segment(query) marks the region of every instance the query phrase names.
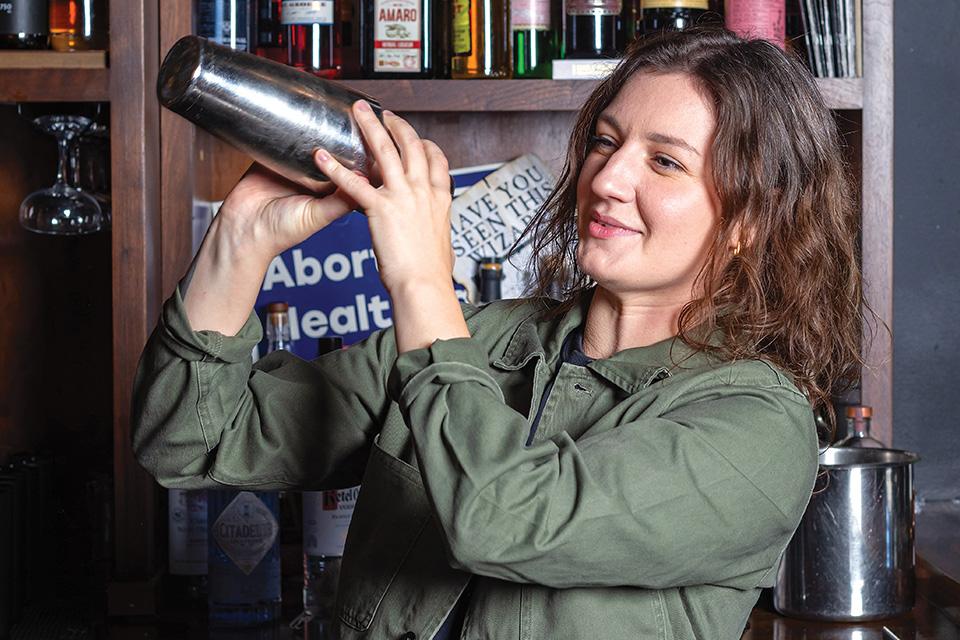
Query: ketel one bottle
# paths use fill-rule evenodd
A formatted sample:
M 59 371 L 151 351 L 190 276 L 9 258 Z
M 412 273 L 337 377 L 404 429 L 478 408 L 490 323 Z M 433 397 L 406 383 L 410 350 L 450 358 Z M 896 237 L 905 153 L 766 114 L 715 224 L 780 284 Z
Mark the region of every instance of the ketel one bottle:
M 450 3 L 446 0 L 363 0 L 361 14 L 361 67 L 364 77 L 390 79 L 441 78 L 449 75 Z
M 281 611 L 281 570 L 278 539 L 279 492 L 258 492 L 231 490 L 209 490 L 208 495 L 208 519 L 210 523 L 208 567 L 208 589 L 209 623 L 211 627 L 243 627 L 267 624 L 279 619 Z

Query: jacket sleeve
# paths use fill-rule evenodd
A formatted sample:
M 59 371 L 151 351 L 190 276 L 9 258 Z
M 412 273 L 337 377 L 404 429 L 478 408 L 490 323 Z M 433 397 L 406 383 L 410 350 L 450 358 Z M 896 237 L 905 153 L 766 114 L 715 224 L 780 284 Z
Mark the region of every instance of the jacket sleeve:
M 811 407 L 790 381 L 763 362 L 746 363 L 733 381 L 707 374 L 664 408 L 638 406 L 621 416 L 616 428 L 588 431 L 575 442 L 566 432 L 526 448 L 517 437 L 525 435 L 524 417 L 504 405 L 499 387 L 487 373 L 487 354 L 473 339 L 455 339 L 400 356 L 390 384 L 413 435 L 423 480 L 446 540 L 453 566 L 478 574 L 560 588 L 580 586 L 633 586 L 658 589 L 708 583 L 752 590 L 772 569 L 796 528 L 811 492 L 817 467 L 817 445 Z
M 161 317 L 142 354 L 135 379 L 132 406 L 132 446 L 137 460 L 164 486 L 174 488 L 215 488 L 223 485 L 269 489 L 316 489 L 358 485 L 370 447 L 388 403 L 385 386 L 387 374 L 381 362 L 393 363 L 396 349 L 390 335 L 382 334 L 309 363 L 286 352 L 270 353 L 252 366 L 251 352 L 263 333 L 255 313 L 236 336 L 230 337 L 211 331 L 194 332 L 189 325 L 179 290 L 163 306 Z

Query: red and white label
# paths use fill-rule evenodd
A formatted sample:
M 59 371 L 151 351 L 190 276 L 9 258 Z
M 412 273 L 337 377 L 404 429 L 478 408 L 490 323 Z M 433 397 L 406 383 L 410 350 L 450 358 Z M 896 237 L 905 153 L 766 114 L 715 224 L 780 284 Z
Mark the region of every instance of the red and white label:
M 421 37 L 422 5 L 421 0 L 376 0 L 374 10 L 374 42 L 373 61 L 374 71 L 381 72 L 414 73 L 423 70 Z

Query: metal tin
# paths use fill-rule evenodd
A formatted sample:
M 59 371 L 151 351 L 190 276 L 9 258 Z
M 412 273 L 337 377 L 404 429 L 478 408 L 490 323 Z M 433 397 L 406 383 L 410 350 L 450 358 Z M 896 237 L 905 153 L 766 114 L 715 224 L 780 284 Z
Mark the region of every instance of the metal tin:
M 194 35 L 187 35 L 173 45 L 162 62 L 156 90 L 161 104 L 278 173 L 308 188 L 317 189 L 329 180 L 315 166 L 312 153 L 321 146 L 347 168 L 367 175 L 369 161 L 359 128 L 350 111 L 351 105 L 359 99 L 367 100 L 382 121 L 382 109 L 377 101 L 363 94 L 289 66 L 214 43 Z
M 774 606 L 783 615 L 804 619 L 830 621 L 863 621 L 890 618 L 909 611 L 915 603 L 913 464 L 920 459 L 912 452 L 888 449 L 829 447 L 820 454 L 820 464 L 827 473 L 821 475 L 805 514 L 782 559 L 774 588 Z

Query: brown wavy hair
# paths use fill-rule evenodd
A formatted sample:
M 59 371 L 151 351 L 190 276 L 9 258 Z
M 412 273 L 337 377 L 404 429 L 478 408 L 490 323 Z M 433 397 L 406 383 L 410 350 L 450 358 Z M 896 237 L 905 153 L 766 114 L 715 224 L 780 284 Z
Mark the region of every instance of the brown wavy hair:
M 702 295 L 688 303 L 680 314 L 678 338 L 698 350 L 713 352 L 726 359 L 765 358 L 793 375 L 796 384 L 833 424 L 831 394 L 859 379 L 865 310 L 858 248 L 859 207 L 837 124 L 810 73 L 801 62 L 767 41 L 743 39 L 714 23 L 635 42 L 613 73 L 598 84 L 578 114 L 559 183 L 525 232 L 535 255 L 533 294 L 557 296 L 564 301 L 555 313 L 571 308 L 594 283 L 577 266 L 576 184 L 600 114 L 634 73 L 681 73 L 692 77 L 715 110 L 717 125 L 712 151 L 713 179 L 721 205 L 721 219 L 707 261 L 697 280 Z M 693 329 L 705 323 L 718 329 L 725 338 L 721 346 L 708 344 Z M 739 245 L 739 254 L 732 257 L 730 247 Z

